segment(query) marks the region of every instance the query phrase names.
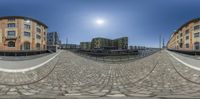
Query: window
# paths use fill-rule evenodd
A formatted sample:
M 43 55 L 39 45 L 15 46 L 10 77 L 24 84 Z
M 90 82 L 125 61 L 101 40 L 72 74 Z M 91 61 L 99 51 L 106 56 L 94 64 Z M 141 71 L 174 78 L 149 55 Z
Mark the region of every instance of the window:
M 194 44 L 194 48 L 195 50 L 199 50 L 200 46 L 199 42 L 195 42 Z
M 31 37 L 30 32 L 24 32 L 24 36 L 30 37 L 30 35 Z
M 37 39 L 41 39 L 41 36 L 37 34 L 36 37 Z
M 194 38 L 199 37 L 199 31 L 198 33 L 194 33 Z
M 31 29 L 31 26 L 26 24 L 24 24 L 24 29 L 29 30 Z
M 194 30 L 199 30 L 200 28 L 200 26 L 198 25 L 196 26 L 194 26 Z
M 39 33 L 41 33 L 41 29 L 40 28 L 36 28 L 36 31 Z
M 38 24 L 36 25 L 39 27 L 42 25 Z
M 15 31 L 8 31 L 7 34 L 8 37 L 15 37 L 16 33 L 15 35 Z
M 182 33 L 180 33 L 180 37 L 182 37 Z
M 9 42 L 8 43 L 8 47 L 15 47 L 15 42 L 11 41 Z
M 15 21 L 15 18 L 9 18 L 8 21 L 13 22 L 11 21 Z
M 189 38 L 189 36 L 186 36 L 186 40 L 190 39 Z
M 25 42 L 24 45 L 24 50 L 30 50 L 30 43 L 29 42 Z
M 37 50 L 40 50 L 40 44 L 38 42 L 36 45 Z
M 181 40 L 180 38 L 180 42 L 183 42 L 182 38 Z
M 187 48 L 189 48 L 189 44 L 187 42 L 186 47 Z
M 189 30 L 188 28 L 185 32 L 186 35 L 189 34 Z
M 15 28 L 15 23 L 11 23 L 7 24 L 7 27 L 10 28 Z
M 179 47 L 182 48 L 183 47 L 183 43 L 179 43 Z

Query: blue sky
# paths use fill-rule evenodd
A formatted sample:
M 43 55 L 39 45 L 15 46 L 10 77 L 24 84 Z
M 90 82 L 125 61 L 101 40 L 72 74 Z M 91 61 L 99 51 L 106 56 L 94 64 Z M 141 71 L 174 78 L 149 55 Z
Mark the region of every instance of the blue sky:
M 68 36 L 68 42 L 78 44 L 82 41 L 90 41 L 94 37 L 105 37 L 113 39 L 123 36 L 129 36 L 129 45 L 142 45 L 150 47 L 158 47 L 159 43 L 159 35 L 162 35 L 165 39 L 167 43 L 167 41 L 174 30 L 175 30 L 183 24 L 191 19 L 200 17 L 200 13 L 199 8 L 200 0 L 0 0 L 0 16 L 7 16 L 11 15 L 18 16 L 25 16 L 37 19 L 48 25 L 49 27 L 48 32 L 55 31 L 60 32 L 60 37 L 63 43 Z M 105 20 L 105 24 L 99 27 L 95 22 L 96 18 L 100 18 Z

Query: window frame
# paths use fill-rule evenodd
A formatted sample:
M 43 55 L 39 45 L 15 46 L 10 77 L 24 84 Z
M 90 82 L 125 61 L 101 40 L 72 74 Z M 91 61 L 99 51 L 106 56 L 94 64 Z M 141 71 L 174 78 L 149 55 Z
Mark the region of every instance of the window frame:
M 31 37 L 31 33 L 30 32 L 26 32 L 25 30 L 24 34 L 25 38 L 26 37 Z M 28 33 L 30 35 L 25 35 L 26 34 Z
M 200 37 L 200 33 L 198 32 L 196 33 L 194 33 L 194 38 Z M 198 33 L 198 37 L 197 35 Z
M 16 31 L 7 31 L 7 37 L 12 38 L 12 37 L 16 37 Z M 10 33 L 14 33 L 14 35 L 10 35 Z
M 16 26 L 16 24 L 14 23 L 8 23 L 7 26 L 7 28 L 15 28 Z

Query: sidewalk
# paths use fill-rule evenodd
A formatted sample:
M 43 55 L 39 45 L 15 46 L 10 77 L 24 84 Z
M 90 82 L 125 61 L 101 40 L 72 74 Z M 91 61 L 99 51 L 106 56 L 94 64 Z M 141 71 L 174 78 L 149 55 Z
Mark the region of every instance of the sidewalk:
M 170 56 L 171 56 L 178 61 L 187 66 L 197 70 L 200 70 L 200 60 L 194 58 L 188 57 L 185 55 L 181 55 L 177 53 L 169 51 L 167 51 Z
M 46 56 L 41 57 L 28 60 L 18 61 L 8 61 L 0 60 L 0 71 L 13 70 L 29 69 L 30 68 L 37 67 L 41 66 L 51 60 L 61 52 L 62 51 L 58 51 L 58 52 L 51 54 L 50 54 Z

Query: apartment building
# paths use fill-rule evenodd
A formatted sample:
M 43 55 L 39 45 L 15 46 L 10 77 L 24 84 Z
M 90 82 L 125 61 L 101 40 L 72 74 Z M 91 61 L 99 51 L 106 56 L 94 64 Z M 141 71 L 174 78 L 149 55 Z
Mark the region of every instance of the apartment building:
M 196 18 L 198 19 L 193 19 L 184 24 L 174 32 L 171 36 L 169 42 L 168 40 L 167 48 L 173 50 L 178 50 L 195 51 L 200 50 L 200 18 Z
M 47 48 L 47 25 L 35 19 L 29 18 L 30 17 L 16 16 L 6 16 L 4 17 L 0 17 L 0 51 L 21 51 L 46 50 Z

